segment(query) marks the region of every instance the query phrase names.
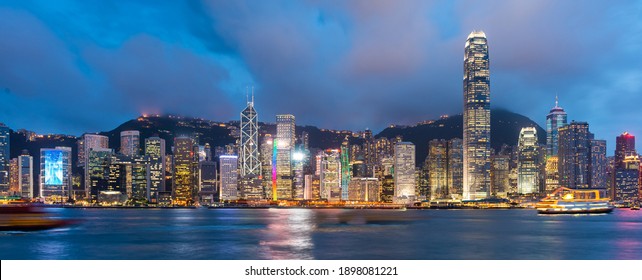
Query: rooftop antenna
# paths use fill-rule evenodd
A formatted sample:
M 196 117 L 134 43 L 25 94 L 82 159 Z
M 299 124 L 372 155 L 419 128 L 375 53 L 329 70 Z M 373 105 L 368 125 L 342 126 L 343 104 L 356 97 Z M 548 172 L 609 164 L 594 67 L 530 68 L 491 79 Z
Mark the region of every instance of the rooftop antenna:
M 252 95 L 251 102 L 253 106 L 254 100 L 254 87 L 252 84 L 252 88 L 251 93 Z
M 249 103 L 248 90 L 248 86 L 246 86 L 246 103 Z
M 555 101 L 555 107 L 558 107 L 558 94 L 556 94 Z

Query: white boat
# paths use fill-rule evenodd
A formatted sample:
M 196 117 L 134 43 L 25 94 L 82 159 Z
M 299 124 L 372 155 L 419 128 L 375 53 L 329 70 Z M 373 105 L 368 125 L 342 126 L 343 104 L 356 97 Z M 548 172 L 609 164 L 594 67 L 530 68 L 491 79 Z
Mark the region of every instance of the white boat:
M 562 187 L 556 190 L 548 196 L 540 201 L 536 206 L 538 213 L 543 214 L 580 214 L 603 213 L 609 213 L 613 211 L 614 207 L 610 203 L 608 198 L 601 198 L 599 190 L 579 190 Z

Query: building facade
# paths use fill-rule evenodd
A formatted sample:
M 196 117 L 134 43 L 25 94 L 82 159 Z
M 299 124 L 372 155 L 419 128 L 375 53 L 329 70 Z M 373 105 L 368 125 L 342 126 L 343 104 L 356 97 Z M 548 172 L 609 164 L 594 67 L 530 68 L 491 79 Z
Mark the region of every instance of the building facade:
M 400 203 L 414 202 L 415 198 L 415 144 L 408 142 L 398 142 L 394 148 L 394 196 L 393 201 L 397 201 Z
M 55 203 L 59 204 L 66 203 L 70 196 L 70 192 L 72 180 L 71 179 L 72 173 L 71 169 L 72 165 L 72 149 L 69 147 L 56 147 L 52 149 L 48 148 L 40 148 L 40 187 L 40 196 L 48 203 Z
M 552 108 L 549 113 L 546 117 L 546 134 L 547 132 L 546 152 L 547 158 L 553 156 L 557 156 L 558 152 L 559 142 L 559 128 L 567 124 L 567 114 L 564 109 L 558 106 L 558 101 L 556 96 L 555 107 Z
M 490 196 L 490 158 L 491 154 L 490 143 L 490 82 L 488 45 L 486 35 L 480 31 L 473 31 L 468 37 L 465 45 L 463 90 L 464 94 L 463 135 L 463 163 L 464 167 L 463 174 L 463 199 L 468 200 L 482 199 Z
M 539 186 L 540 172 L 541 168 L 539 158 L 540 158 L 539 151 L 539 147 L 537 141 L 537 132 L 535 127 L 526 127 L 521 129 L 518 142 L 518 185 L 517 189 L 519 194 L 530 194 L 539 192 Z
M 140 132 L 132 130 L 130 131 L 121 131 L 120 136 L 120 152 L 122 155 L 131 156 L 140 155 Z
M 240 166 L 240 177 L 259 177 L 261 170 L 261 163 L 259 157 L 259 145 L 258 136 L 259 132 L 258 121 L 258 115 L 254 107 L 254 98 L 252 93 L 252 100 L 248 100 L 246 108 L 240 113 L 240 144 L 239 148 Z

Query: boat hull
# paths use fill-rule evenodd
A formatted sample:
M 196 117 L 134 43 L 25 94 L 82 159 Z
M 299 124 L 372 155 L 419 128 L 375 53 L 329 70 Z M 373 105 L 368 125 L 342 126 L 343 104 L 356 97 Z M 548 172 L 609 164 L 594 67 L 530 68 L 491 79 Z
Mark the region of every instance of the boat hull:
M 561 209 L 539 209 L 537 210 L 539 214 L 596 214 L 611 213 L 614 209 L 610 207 L 608 208 L 586 209 L 581 210 Z

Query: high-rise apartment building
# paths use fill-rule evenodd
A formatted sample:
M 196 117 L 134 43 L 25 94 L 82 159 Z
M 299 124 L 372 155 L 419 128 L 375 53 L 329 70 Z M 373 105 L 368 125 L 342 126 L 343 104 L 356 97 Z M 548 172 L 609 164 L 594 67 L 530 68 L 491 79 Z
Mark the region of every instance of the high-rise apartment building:
M 468 37 L 465 45 L 463 90 L 464 94 L 463 135 L 463 148 L 464 152 L 463 163 L 464 167 L 463 174 L 463 198 L 467 200 L 473 200 L 486 198 L 490 196 L 490 159 L 491 153 L 490 140 L 490 86 L 489 59 L 487 39 L 485 33 L 481 31 L 473 31 Z

